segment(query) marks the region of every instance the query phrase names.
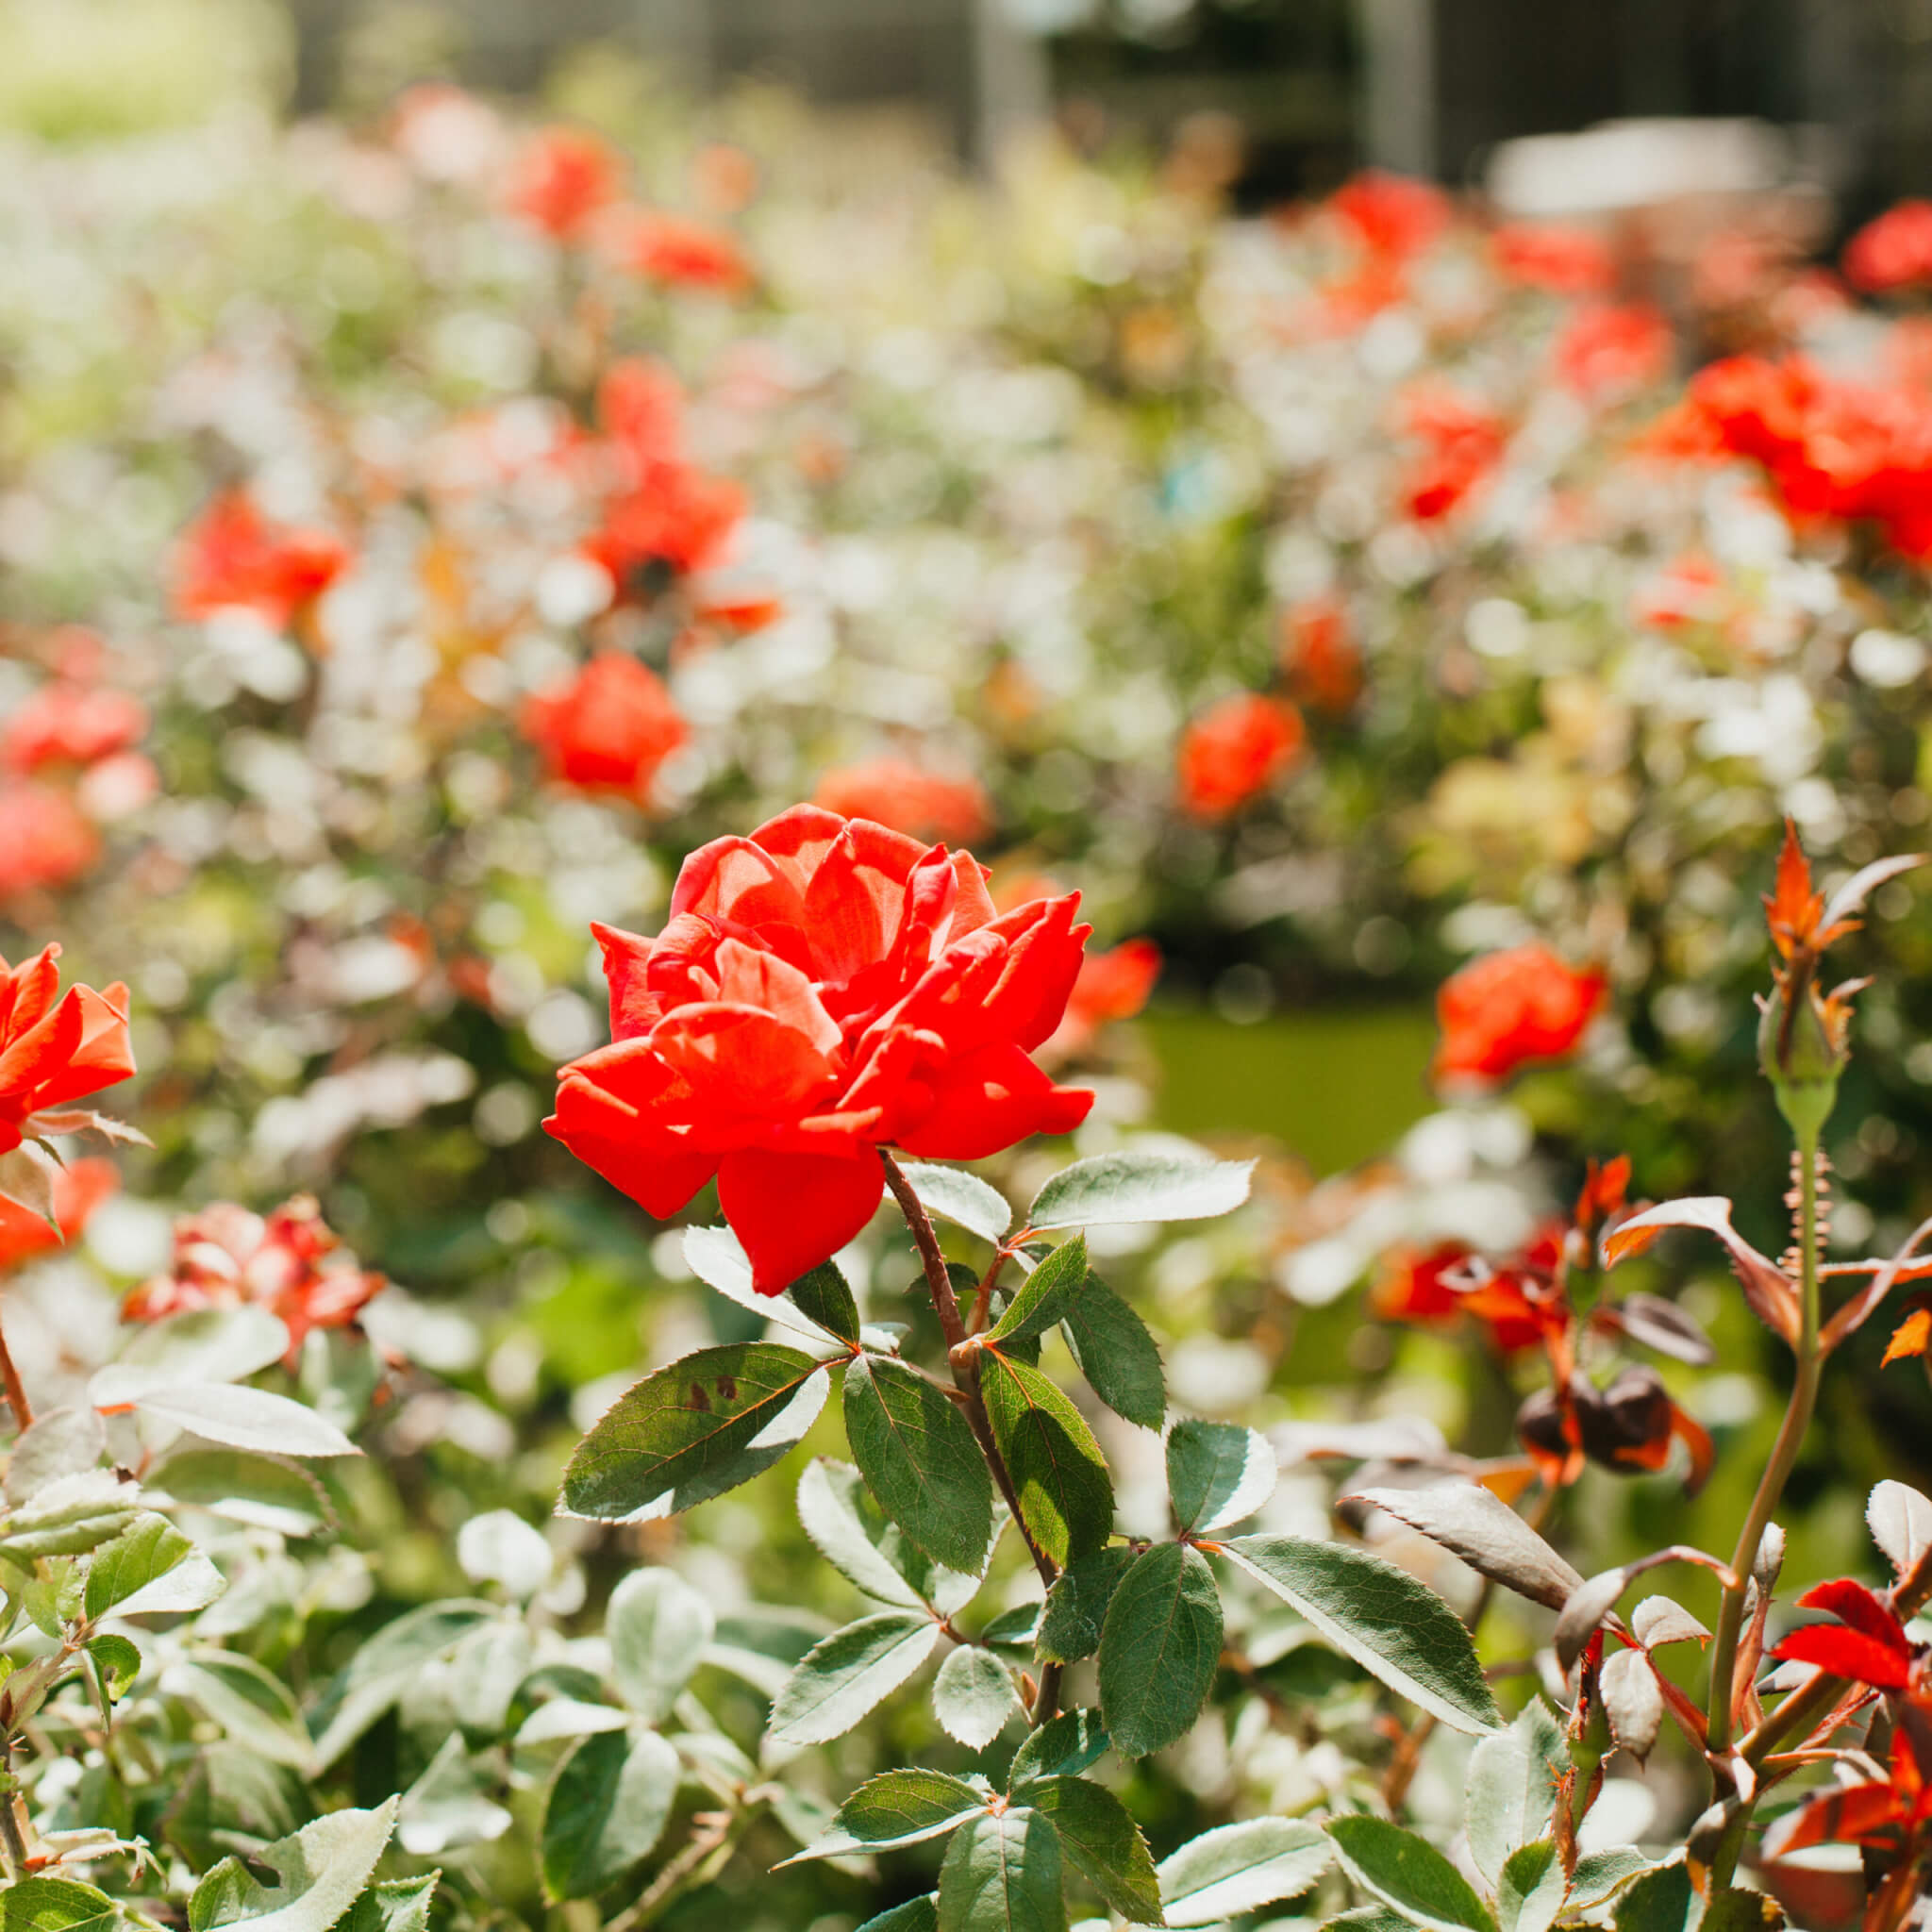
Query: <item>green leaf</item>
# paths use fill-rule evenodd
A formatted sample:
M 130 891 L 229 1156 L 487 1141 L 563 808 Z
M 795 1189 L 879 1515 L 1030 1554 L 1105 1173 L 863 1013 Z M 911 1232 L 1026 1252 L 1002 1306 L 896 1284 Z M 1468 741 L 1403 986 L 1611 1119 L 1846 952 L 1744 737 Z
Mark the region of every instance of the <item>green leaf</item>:
M 433 1872 L 425 1876 L 375 1883 L 364 1890 L 337 1928 L 337 1932 L 427 1932 L 430 1907 L 441 1874 Z
M 939 1923 L 936 1894 L 928 1894 L 893 1907 L 865 1922 L 856 1932 L 938 1932 Z
M 980 1351 L 980 1389 L 998 1447 L 1013 1484 L 1022 1518 L 1036 1543 L 1056 1562 L 1062 1565 L 1103 1545 L 1113 1529 L 1113 1493 L 1106 1463 L 1087 1424 L 1068 1398 L 1040 1372 L 990 1348 Z
M 850 1730 L 874 1707 L 910 1677 L 929 1657 L 940 1636 L 940 1626 L 929 1615 L 894 1611 L 865 1618 L 835 1632 L 812 1647 L 789 1676 L 774 1703 L 768 1733 L 774 1743 L 790 1746 L 824 1742 Z
M 1101 1223 L 1164 1222 L 1212 1217 L 1228 1212 L 1246 1201 L 1253 1162 L 1220 1162 L 1203 1156 L 1121 1150 L 1077 1161 L 1045 1182 L 1026 1212 L 1026 1225 L 1040 1230 Z
M 178 1503 L 194 1505 L 226 1520 L 290 1537 L 304 1537 L 335 1525 L 325 1490 L 313 1474 L 294 1461 L 237 1450 L 209 1447 L 174 1450 L 150 1474 L 145 1485 L 150 1495 L 158 1491 Z
M 1319 1827 L 1302 1821 L 1277 1817 L 1259 1817 L 1210 1830 L 1187 1842 L 1163 1861 L 1158 1870 L 1169 1925 L 1178 1927 L 1211 1925 L 1274 1902 L 1298 1897 L 1313 1885 L 1332 1861 L 1333 1848 Z
M 1017 1751 L 1008 1771 L 1008 1789 L 1010 1792 L 1027 1779 L 1077 1774 L 1096 1763 L 1108 1748 L 1108 1738 L 1095 1711 L 1080 1708 L 1063 1713 L 1028 1734 Z
M 958 1741 L 975 1752 L 984 1750 L 1016 1715 L 1024 1715 L 1010 1672 L 991 1651 L 976 1645 L 963 1645 L 951 1652 L 941 1664 L 934 1684 L 934 1711 L 942 1728 Z
M 1107 1610 L 1119 1582 L 1137 1558 L 1137 1552 L 1125 1545 L 1108 1545 L 1073 1560 L 1048 1591 L 1036 1641 L 1036 1657 L 1042 1661 L 1075 1662 L 1094 1654 L 1099 1646 Z
M 137 1680 L 142 1665 L 142 1657 L 138 1647 L 125 1636 L 105 1633 L 90 1639 L 85 1647 L 99 1672 L 109 1702 L 118 1701 Z
M 988 1646 L 1012 1648 L 1031 1653 L 1036 1642 L 1044 1605 L 1037 1600 L 1019 1605 L 999 1613 L 987 1623 L 980 1633 L 978 1641 Z
M 320 1713 L 324 1727 L 315 1743 L 316 1768 L 325 1769 L 397 1701 L 431 1660 L 448 1656 L 466 1634 L 481 1624 L 500 1621 L 503 1612 L 495 1606 L 466 1598 L 419 1606 L 370 1637 L 330 1686 Z
M 1030 1807 L 1016 1807 L 996 1817 L 984 1812 L 956 1831 L 941 1866 L 938 1895 L 938 1932 L 1066 1932 L 1067 1915 L 1062 1891 L 1061 1846 L 1050 1822 Z
M 1500 1883 L 1506 1859 L 1519 1847 L 1548 1835 L 1558 1781 L 1571 1762 L 1561 1729 L 1540 1698 L 1534 1698 L 1507 1730 L 1480 1740 L 1471 1757 L 1467 1782 L 1466 1832 L 1472 1861 L 1492 1890 Z
M 211 1928 L 254 1919 L 275 1918 L 273 1932 L 325 1932 L 342 1917 L 369 1881 L 392 1832 L 399 1798 L 393 1797 L 375 1810 L 345 1809 L 328 1813 L 290 1836 L 250 1854 L 252 1864 L 268 1867 L 281 1882 L 266 1888 L 234 1858 L 225 1859 L 203 1878 L 190 1898 L 188 1912 L 191 1932 L 211 1932 Z
M 1140 1757 L 1175 1741 L 1194 1724 L 1211 1688 L 1222 1645 L 1223 1615 L 1212 1571 L 1200 1552 L 1175 1542 L 1149 1548 L 1125 1573 L 1108 1605 L 1099 1648 L 1098 1677 L 1103 1719 L 1115 1748 L 1128 1757 Z
M 880 1602 L 906 1608 L 922 1607 L 920 1595 L 887 1557 L 879 1546 L 889 1527 L 864 1486 L 856 1468 L 822 1457 L 808 1463 L 801 1475 L 795 1500 L 801 1523 L 816 1548 L 854 1587 Z
M 584 1438 L 571 1460 L 564 1481 L 564 1506 L 572 1514 L 618 1521 L 661 1505 L 679 1511 L 735 1487 L 775 1460 L 784 1449 L 754 1443 L 789 1410 L 823 1365 L 799 1350 L 774 1343 L 749 1341 L 701 1350 L 646 1377 L 625 1394 Z
M 860 1317 L 850 1288 L 837 1267 L 828 1260 L 791 1284 L 787 1291 L 793 1303 L 814 1323 L 841 1340 L 856 1343 L 860 1334 Z
M 323 1458 L 360 1455 L 351 1440 L 317 1411 L 290 1398 L 245 1385 L 208 1382 L 150 1389 L 135 1399 L 139 1410 L 208 1441 L 258 1453 Z
M 1063 1851 L 1110 1909 L 1138 1925 L 1163 1926 L 1159 1883 L 1144 1840 L 1120 1800 L 1104 1788 L 1075 1775 L 1035 1779 L 1014 1791 L 1015 1802 L 1031 1807 L 1051 1820 Z
M 1345 1870 L 1358 1886 L 1431 1932 L 1495 1932 L 1495 1923 L 1474 1891 L 1448 1858 L 1426 1840 L 1387 1821 L 1363 1814 L 1333 1818 L 1326 1826 Z
M 1182 1532 L 1204 1536 L 1253 1515 L 1272 1496 L 1277 1478 L 1277 1457 L 1264 1436 L 1239 1424 L 1182 1419 L 1169 1430 L 1165 1445 L 1168 1487 L 1176 1524 Z
M 1401 1694 L 1457 1730 L 1479 1734 L 1499 1729 L 1502 1722 L 1465 1626 L 1443 1600 L 1396 1566 L 1346 1546 L 1281 1536 L 1256 1536 L 1224 1543 L 1223 1552 L 1290 1604 L 1325 1639 Z
M 656 1847 L 667 1823 L 680 1778 L 679 1761 L 673 1746 L 653 1731 L 604 1732 L 583 1739 L 559 1764 L 546 1797 L 541 1832 L 541 1863 L 545 1895 L 554 1901 L 594 1896 L 625 1875 Z
M 1064 1319 L 1071 1306 L 1085 1287 L 1089 1267 L 1084 1235 L 1077 1235 L 1046 1257 L 1019 1288 L 986 1339 L 991 1342 L 1016 1341 L 1036 1338 Z
M 1142 1427 L 1158 1428 L 1166 1413 L 1166 1392 L 1158 1348 L 1139 1315 L 1097 1275 L 1090 1273 L 1082 1289 L 1067 1308 L 1064 1327 L 1080 1371 L 1101 1401 L 1121 1417 Z
M 1579 1857 L 1571 1880 L 1569 1903 L 1574 1908 L 1588 1908 L 1606 1902 L 1630 1881 L 1654 1868 L 1656 1862 L 1633 1846 L 1614 1846 Z
M 39 1491 L 30 1503 L 17 1507 L 7 1520 L 6 1534 L 0 1541 L 0 1554 L 28 1567 L 42 1557 L 85 1554 L 125 1531 L 140 1515 L 137 1489 L 109 1472 L 89 1470 L 59 1478 Z
M 119 1924 L 118 1910 L 111 1897 L 92 1886 L 68 1879 L 47 1876 L 30 1876 L 9 1885 L 0 1896 L 0 1932 L 104 1932 Z
M 714 1636 L 715 1619 L 708 1602 L 673 1571 L 656 1568 L 637 1571 L 623 1579 L 612 1593 L 606 1615 L 606 1632 L 610 1644 L 614 1682 L 625 1702 L 646 1723 L 656 1724 L 668 1716 Z
M 197 1869 L 209 1869 L 228 1851 L 252 1851 L 291 1834 L 313 1811 L 312 1800 L 303 1781 L 286 1767 L 270 1763 L 244 1747 L 221 1739 L 203 1747 L 189 1765 L 162 1816 L 167 1840 L 184 1853 Z
M 1695 1932 L 1704 1915 L 1705 1903 L 1692 1887 L 1686 1863 L 1680 1859 L 1642 1874 L 1620 1893 L 1614 1909 L 1613 1924 L 1617 1932 Z
M 1005 1198 L 977 1175 L 954 1167 L 909 1161 L 902 1163 L 902 1172 L 924 1208 L 931 1214 L 945 1218 L 991 1242 L 998 1242 L 1011 1225 L 1013 1212 Z
M 1400 1914 L 1379 1904 L 1357 1907 L 1339 1914 L 1324 1923 L 1321 1932 L 1412 1932 L 1411 1923 Z
M 194 1704 L 238 1743 L 245 1744 L 266 1758 L 306 1774 L 312 1768 L 314 1748 L 292 1692 L 266 1668 L 242 1653 L 206 1647 L 195 1650 L 165 1666 L 160 1681 L 161 1690 Z
M 533 1635 L 521 1618 L 512 1615 L 481 1626 L 461 1639 L 450 1657 L 447 1697 L 449 1709 L 460 1727 L 481 1738 L 497 1739 L 508 1725 L 510 1707 L 534 1661 Z
M 29 1503 L 42 1488 L 58 1478 L 94 1469 L 101 1459 L 106 1448 L 105 1424 L 92 1407 L 63 1407 L 42 1411 L 13 1444 L 4 1477 L 4 1494 L 7 1504 L 14 1508 Z
M 860 1785 L 839 1808 L 828 1830 L 784 1864 L 899 1848 L 937 1837 L 986 1807 L 983 1793 L 962 1780 L 941 1772 L 915 1768 L 889 1771 Z
M 1567 1879 L 1553 1839 L 1541 1839 L 1520 1847 L 1506 1859 L 1496 1896 L 1496 1915 L 1503 1932 L 1546 1932 L 1566 1902 Z
M 833 1337 L 793 1302 L 789 1294 L 760 1295 L 754 1290 L 751 1265 L 737 1236 L 728 1226 L 685 1228 L 681 1244 L 684 1257 L 696 1277 L 764 1322 L 787 1330 L 820 1352 Z
M 84 1602 L 85 1613 L 90 1622 L 96 1621 L 176 1567 L 193 1549 L 192 1542 L 162 1516 L 150 1513 L 139 1518 L 131 1527 L 95 1551 L 89 1564 Z
M 982 1455 L 963 1416 L 945 1393 L 907 1366 L 889 1357 L 867 1355 L 853 1358 L 845 1373 L 843 1403 L 846 1432 L 855 1461 L 881 1508 L 927 1557 L 958 1573 L 976 1574 L 983 1571 L 992 1524 L 992 1486 Z
M 474 1761 L 459 1730 L 448 1733 L 422 1774 L 404 1794 L 398 1819 L 397 1839 L 404 1851 L 415 1857 L 434 1857 L 453 1848 L 493 1842 L 504 1835 L 514 1822 L 509 1811 L 489 1795 L 489 1786 L 494 1783 L 488 1757 Z

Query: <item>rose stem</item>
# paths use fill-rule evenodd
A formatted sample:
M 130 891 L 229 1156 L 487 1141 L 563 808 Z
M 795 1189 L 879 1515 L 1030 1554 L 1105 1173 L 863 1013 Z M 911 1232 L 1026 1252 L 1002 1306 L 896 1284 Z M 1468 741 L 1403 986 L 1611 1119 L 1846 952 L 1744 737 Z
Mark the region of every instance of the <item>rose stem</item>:
M 1056 1564 L 1035 1541 L 1021 1513 L 1015 1489 L 993 1437 L 970 1351 L 960 1348 L 969 1340 L 932 1221 L 893 1158 L 882 1147 L 879 1156 L 888 1186 L 899 1207 L 919 1251 L 933 1306 L 947 1342 L 954 1381 L 962 1394 L 964 1415 L 1043 1582 L 1050 1588 L 1059 1574 Z M 1056 1713 L 1060 1679 L 1058 1666 L 1046 1665 L 1031 1714 L 1035 1725 L 1044 1724 Z
M 1793 1387 L 1774 1445 L 1744 1521 L 1731 1562 L 1734 1584 L 1724 1591 L 1712 1647 L 1707 1747 L 1722 1799 L 1734 1788 L 1729 1771 L 1720 1768 L 1731 1746 L 1737 1651 L 1743 1617 L 1746 1592 L 1765 1531 L 1780 1500 L 1811 1421 L 1824 1363 L 1820 1341 L 1820 1291 L 1817 1246 L 1818 1217 L 1817 1133 L 1797 1135 L 1799 1200 L 1797 1240 L 1801 1294 L 1801 1327 L 1794 1347 L 1796 1365 Z M 1753 1806 L 1740 1803 L 1738 1819 L 1725 1832 L 1713 1859 L 1713 1885 L 1729 1885 Z

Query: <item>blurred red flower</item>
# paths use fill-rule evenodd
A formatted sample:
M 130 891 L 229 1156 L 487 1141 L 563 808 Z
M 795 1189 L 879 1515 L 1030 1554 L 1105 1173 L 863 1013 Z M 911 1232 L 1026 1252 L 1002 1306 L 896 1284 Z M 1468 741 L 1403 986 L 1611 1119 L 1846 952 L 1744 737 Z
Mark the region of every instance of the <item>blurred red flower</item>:
M 1339 597 L 1324 596 L 1305 600 L 1282 613 L 1280 660 L 1282 672 L 1297 700 L 1313 709 L 1339 714 L 1353 708 L 1362 689 L 1361 655 L 1353 638 L 1348 608 Z
M 79 1236 L 95 1208 L 119 1189 L 119 1173 L 111 1161 L 94 1156 L 69 1161 L 55 1174 L 51 1187 L 53 1209 L 58 1231 L 42 1215 L 10 1199 L 0 1197 L 0 1270 L 8 1270 Z
M 1589 229 L 1560 225 L 1511 223 L 1498 227 L 1491 237 L 1491 258 L 1499 274 L 1514 283 L 1566 296 L 1600 295 L 1608 293 L 1616 280 L 1615 256 L 1607 240 Z
M 1914 199 L 1900 202 L 1858 230 L 1848 242 L 1841 257 L 1844 275 L 1855 287 L 1869 293 L 1886 293 L 1932 283 L 1932 201 Z
M 146 707 L 126 692 L 59 678 L 43 685 L 12 710 L 0 730 L 0 762 L 17 773 L 31 773 L 48 764 L 84 766 L 127 748 L 143 737 L 149 721 Z
M 1400 489 L 1408 515 L 1426 523 L 1444 517 L 1464 502 L 1499 463 L 1507 444 L 1507 428 L 1501 417 L 1439 386 L 1419 387 L 1407 399 L 1406 427 L 1424 447 L 1410 467 Z
M 971 775 L 949 777 L 927 771 L 905 758 L 884 757 L 827 771 L 820 779 L 810 803 L 844 817 L 870 820 L 914 837 L 963 844 L 983 837 L 992 826 L 993 808 L 984 787 Z
M 643 804 L 662 760 L 690 735 L 663 683 L 649 668 L 621 652 L 606 652 L 591 659 L 571 680 L 526 698 L 520 724 L 525 739 L 539 748 L 552 777 L 586 790 L 616 791 Z
M 39 782 L 0 781 L 0 901 L 33 889 L 58 889 L 88 871 L 100 856 L 101 841 L 94 825 L 67 792 Z
M 1209 821 L 1224 819 L 1270 785 L 1288 769 L 1304 746 L 1306 732 L 1300 714 L 1291 705 L 1249 691 L 1218 700 L 1188 724 L 1182 735 L 1178 754 L 1178 786 L 1182 807 L 1195 817 Z
M 599 224 L 598 240 L 601 250 L 616 265 L 658 282 L 736 295 L 750 288 L 756 278 L 751 264 L 736 237 L 721 226 L 639 206 L 612 208 Z
M 1161 949 L 1150 939 L 1138 936 L 1104 952 L 1085 955 L 1063 1018 L 1041 1052 L 1052 1058 L 1070 1058 L 1087 1050 L 1104 1024 L 1134 1017 L 1145 1008 L 1163 964 Z
M 746 495 L 737 483 L 708 474 L 686 459 L 683 448 L 683 392 L 675 376 L 659 364 L 633 358 L 611 365 L 600 384 L 597 408 L 606 434 L 601 452 L 611 473 L 602 525 L 587 541 L 585 551 L 608 571 L 621 597 L 637 592 L 637 574 L 656 563 L 687 575 L 716 563 L 746 510 Z
M 1370 1295 L 1371 1309 L 1378 1318 L 1423 1325 L 1448 1325 L 1464 1315 L 1477 1321 L 1499 1349 L 1508 1354 L 1538 1346 L 1544 1339 L 1544 1324 L 1509 1271 L 1491 1269 L 1468 1245 L 1450 1241 L 1422 1252 L 1400 1248 L 1387 1256 Z M 1545 1253 L 1539 1257 L 1540 1266 L 1547 1266 L 1553 1257 Z
M 1661 380 L 1669 372 L 1674 348 L 1674 337 L 1665 317 L 1647 303 L 1623 306 L 1593 305 L 1578 310 L 1557 338 L 1551 356 L 1557 378 L 1574 393 L 1591 402 L 1619 398 Z
M 504 196 L 506 207 L 559 241 L 576 238 L 594 216 L 618 199 L 625 168 L 625 157 L 594 133 L 558 125 L 539 131 L 521 150 L 512 165 Z
M 684 861 L 663 931 L 653 940 L 597 925 L 609 988 L 612 1043 L 563 1068 L 550 1133 L 655 1216 L 670 1217 L 715 1174 L 724 1214 L 748 1252 L 758 1292 L 774 1295 L 858 1234 L 882 1198 L 881 1146 L 942 1159 L 978 1159 L 1036 1133 L 1068 1133 L 1087 1116 L 1092 1094 L 1054 1085 L 1029 1057 L 1058 1026 L 1078 972 L 1087 927 L 1074 924 L 1078 895 L 1032 902 L 996 916 L 978 862 L 870 823 L 799 805 L 743 838 L 716 839 Z
M 233 1204 L 220 1203 L 175 1221 L 172 1269 L 136 1288 L 123 1306 L 124 1319 L 143 1322 L 192 1311 L 250 1305 L 264 1307 L 281 1319 L 290 1333 L 289 1359 L 292 1363 L 310 1329 L 351 1326 L 365 1305 L 387 1285 L 383 1275 L 362 1270 L 323 1221 L 313 1197 L 296 1196 L 265 1217 Z
M 1602 971 L 1573 969 L 1546 946 L 1533 942 L 1486 955 L 1457 971 L 1439 990 L 1437 1008 L 1441 1038 L 1432 1068 L 1434 1078 L 1499 1082 L 1526 1062 L 1561 1058 L 1573 1051 L 1604 1004 L 1607 983 Z
M 1351 227 L 1364 247 L 1376 256 L 1402 261 L 1423 252 L 1447 228 L 1453 213 L 1449 198 L 1441 189 L 1419 179 L 1373 169 L 1358 173 L 1329 196 L 1328 208 Z
M 135 1070 L 127 1022 L 127 988 L 117 982 L 102 992 L 81 984 L 58 992 L 58 943 L 50 943 L 33 959 L 14 968 L 0 958 L 0 1153 L 11 1152 L 28 1137 L 73 1131 L 75 1124 L 61 1112 L 75 1103 L 131 1075 Z
M 330 586 L 352 560 L 348 547 L 328 532 L 270 523 L 246 492 L 237 490 L 215 496 L 182 539 L 175 558 L 175 608 L 182 618 L 201 619 L 225 608 L 247 608 L 280 627 Z

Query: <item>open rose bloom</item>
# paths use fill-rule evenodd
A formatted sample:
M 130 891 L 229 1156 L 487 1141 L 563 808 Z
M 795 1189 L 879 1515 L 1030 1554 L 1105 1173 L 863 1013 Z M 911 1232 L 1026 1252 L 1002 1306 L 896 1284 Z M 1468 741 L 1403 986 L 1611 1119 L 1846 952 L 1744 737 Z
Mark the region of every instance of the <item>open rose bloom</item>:
M 1065 1134 L 1086 1118 L 1093 1095 L 1055 1085 L 1029 1057 L 1058 1027 L 1079 970 L 1088 926 L 1074 924 L 1077 895 L 1037 900 L 996 914 L 977 860 L 859 820 L 800 805 L 742 838 L 718 839 L 691 855 L 680 871 L 665 929 L 653 941 L 598 925 L 609 988 L 612 1042 L 564 1068 L 550 1133 L 658 1218 L 675 1213 L 715 1175 L 724 1215 L 746 1249 L 758 1292 L 774 1295 L 858 1234 L 882 1199 L 881 1147 L 945 1160 L 984 1158 L 1036 1133 Z

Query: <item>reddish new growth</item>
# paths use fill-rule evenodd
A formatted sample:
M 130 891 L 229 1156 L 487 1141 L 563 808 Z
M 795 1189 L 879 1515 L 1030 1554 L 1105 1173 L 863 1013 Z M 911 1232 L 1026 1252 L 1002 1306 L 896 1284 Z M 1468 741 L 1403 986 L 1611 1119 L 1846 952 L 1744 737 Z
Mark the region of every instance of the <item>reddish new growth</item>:
M 1580 1370 L 1580 1348 L 1584 1336 L 1630 1340 L 1688 1362 L 1709 1361 L 1709 1344 L 1674 1305 L 1641 1294 L 1600 1303 L 1583 1315 L 1571 1296 L 1572 1271 L 1591 1266 L 1595 1236 L 1625 1217 L 1630 1161 L 1621 1157 L 1601 1167 L 1592 1161 L 1571 1219 L 1551 1221 L 1520 1254 L 1494 1264 L 1465 1246 L 1446 1243 L 1423 1256 L 1398 1254 L 1374 1291 L 1371 1307 L 1384 1318 L 1431 1325 L 1468 1316 L 1507 1355 L 1541 1348 L 1547 1359 L 1552 1382 L 1523 1404 L 1517 1433 L 1535 1471 L 1550 1488 L 1575 1482 L 1587 1460 L 1620 1473 L 1655 1472 L 1666 1464 L 1674 1442 L 1682 1441 L 1690 1455 L 1689 1489 L 1693 1494 L 1708 1475 L 1714 1454 L 1710 1437 L 1671 1399 L 1659 1376 L 1648 1367 L 1626 1369 L 1601 1390 Z

